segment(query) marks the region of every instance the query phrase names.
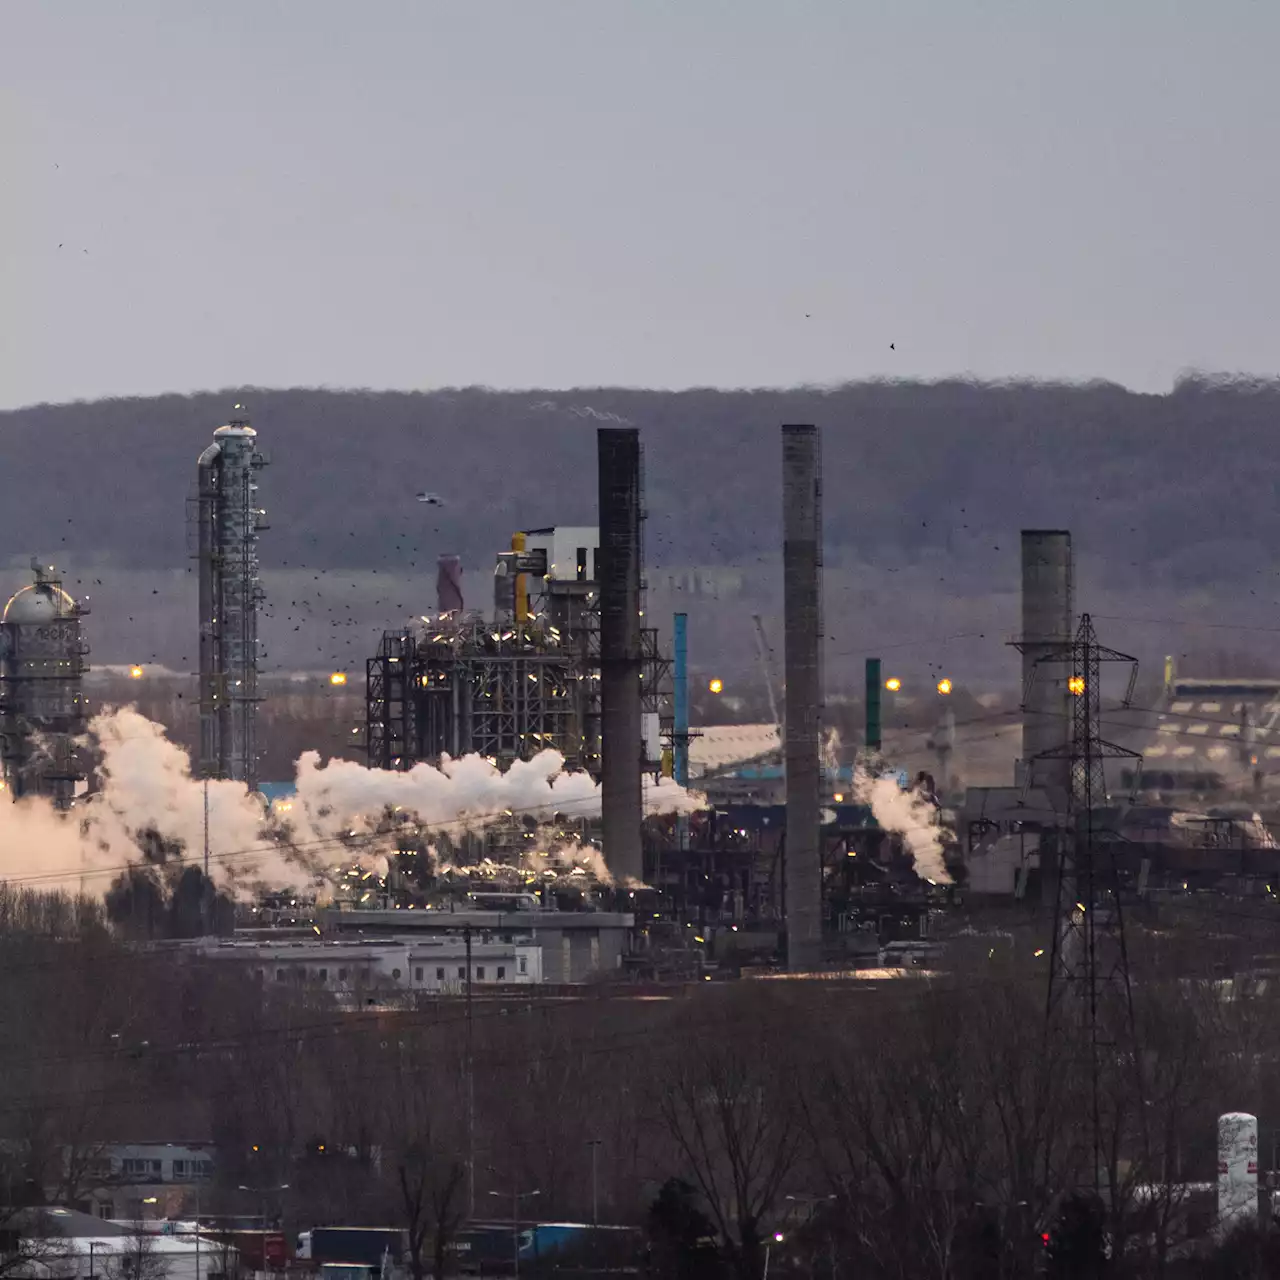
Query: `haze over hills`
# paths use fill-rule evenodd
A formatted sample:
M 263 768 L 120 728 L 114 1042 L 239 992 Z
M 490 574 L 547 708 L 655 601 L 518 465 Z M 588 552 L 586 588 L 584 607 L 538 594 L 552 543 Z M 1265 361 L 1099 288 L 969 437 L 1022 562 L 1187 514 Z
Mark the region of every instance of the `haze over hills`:
M 1187 378 L 1166 396 L 1140 395 L 1112 385 L 858 383 L 830 389 L 669 392 L 602 388 L 511 393 L 469 388 L 419 393 L 258 389 L 29 407 L 0 415 L 4 468 L 0 537 L 8 564 L 0 587 L 19 585 L 32 552 L 63 564 L 73 593 L 90 595 L 93 661 L 153 661 L 188 670 L 194 658 L 194 596 L 186 518 L 196 456 L 242 399 L 272 461 L 261 490 L 271 526 L 262 543 L 270 615 L 264 627 L 268 668 L 360 668 L 379 632 L 433 607 L 435 555 L 451 550 L 464 556 L 469 604 L 489 605 L 492 558 L 514 528 L 595 522 L 594 427 L 616 421 L 641 427 L 645 451 L 650 614 L 662 625 L 673 607 L 690 611 L 695 666 L 751 672 L 750 613 L 759 610 L 780 645 L 778 424 L 806 420 L 823 426 L 829 685 L 856 687 L 864 653 L 900 649 L 905 670 L 944 668 L 974 682 L 1012 683 L 1015 667 L 1002 642 L 1015 632 L 1019 527 L 1070 527 L 1077 542 L 1081 604 L 1105 618 L 1105 639 L 1148 658 L 1173 649 L 1202 664 L 1223 651 L 1265 666 L 1280 619 L 1272 549 L 1280 540 L 1272 443 L 1280 396 L 1275 384 Z M 443 509 L 414 502 L 423 488 L 442 494 Z

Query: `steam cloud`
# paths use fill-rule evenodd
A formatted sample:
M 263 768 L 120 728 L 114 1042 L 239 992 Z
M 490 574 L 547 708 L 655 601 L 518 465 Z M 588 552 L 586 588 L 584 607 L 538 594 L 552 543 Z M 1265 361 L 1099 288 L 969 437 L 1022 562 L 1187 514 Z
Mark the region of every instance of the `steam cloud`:
M 302 811 L 298 821 L 302 840 L 309 842 L 330 839 L 346 831 L 370 831 L 386 809 L 400 810 L 430 830 L 478 830 L 506 812 L 545 821 L 560 813 L 571 819 L 600 815 L 600 786 L 586 773 L 564 773 L 564 759 L 557 751 L 547 749 L 528 761 L 516 761 L 504 772 L 479 755 L 443 759 L 439 768 L 421 762 L 406 772 L 375 771 L 350 761 L 332 761 L 322 767 L 317 752 L 305 752 L 298 762 L 296 804 Z M 668 778 L 644 787 L 645 810 L 649 813 L 693 812 L 700 800 Z
M 919 878 L 941 884 L 949 884 L 953 880 L 944 863 L 942 839 L 947 833 L 940 823 L 938 809 L 915 788 L 902 790 L 895 776 L 873 777 L 863 766 L 857 765 L 854 774 L 854 791 L 859 801 L 869 805 L 876 820 L 882 828 L 900 835 L 912 858 L 915 871 Z
M 563 772 L 563 757 L 550 749 L 503 772 L 476 755 L 443 762 L 439 770 L 423 763 L 402 774 L 369 769 L 349 761 L 334 761 L 322 766 L 316 752 L 304 753 L 297 766 L 297 791 L 287 828 L 237 781 L 208 781 L 211 874 L 232 891 L 252 885 L 299 886 L 323 876 L 330 866 L 352 858 L 336 841 L 350 833 L 371 835 L 365 856 L 373 866 L 395 845 L 391 834 L 379 848 L 378 827 L 389 809 L 429 830 L 479 830 L 508 811 L 541 819 L 595 817 L 600 813 L 600 788 L 587 774 Z M 193 777 L 187 753 L 166 738 L 163 729 L 131 708 L 104 711 L 89 723 L 89 738 L 101 750 L 101 790 L 69 813 L 59 813 L 41 796 L 0 804 L 0 879 L 101 896 L 123 869 L 144 859 L 140 842 L 148 832 L 182 848 L 185 859 L 198 861 L 203 853 L 205 782 Z M 645 806 L 648 813 L 693 812 L 702 800 L 667 778 L 645 788 Z M 575 846 L 550 858 L 562 865 L 574 854 L 603 868 L 598 853 Z

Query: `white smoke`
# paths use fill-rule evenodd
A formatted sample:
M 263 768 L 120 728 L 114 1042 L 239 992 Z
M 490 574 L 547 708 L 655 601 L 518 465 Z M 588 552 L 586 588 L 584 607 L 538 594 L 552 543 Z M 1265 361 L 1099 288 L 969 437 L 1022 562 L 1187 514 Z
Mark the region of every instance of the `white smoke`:
M 89 737 L 100 749 L 102 789 L 69 812 L 59 812 L 43 797 L 30 797 L 13 804 L 0 804 L 0 879 L 95 895 L 103 894 L 117 874 L 144 859 L 139 842 L 144 833 L 155 833 L 163 842 L 182 845 L 188 858 L 203 854 L 204 785 L 192 777 L 186 752 L 165 738 L 163 728 L 129 708 L 100 713 L 89 723 Z M 240 880 L 298 882 L 299 869 L 286 865 L 274 846 L 264 842 L 267 834 L 264 810 L 237 782 L 211 781 L 208 785 L 211 866 L 225 885 Z
M 600 786 L 586 773 L 565 771 L 563 756 L 549 748 L 527 761 L 515 761 L 504 772 L 481 756 L 445 757 L 438 768 L 421 762 L 404 772 L 370 769 L 350 761 L 331 761 L 322 766 L 318 753 L 305 752 L 298 762 L 294 823 L 300 841 L 320 843 L 346 833 L 376 833 L 389 812 L 425 830 L 454 834 L 481 829 L 508 816 L 528 817 L 545 824 L 559 814 L 569 820 L 598 817 L 602 808 Z M 644 786 L 644 806 L 647 813 L 691 813 L 703 806 L 703 799 L 667 777 Z
M 334 875 L 339 864 L 359 866 L 385 877 L 388 855 L 396 849 L 396 831 L 388 831 L 387 814 L 419 828 L 454 833 L 480 830 L 513 814 L 548 823 L 558 813 L 568 819 L 591 818 L 600 814 L 600 787 L 587 774 L 564 772 L 562 758 L 551 750 L 502 771 L 475 755 L 395 774 L 340 760 L 321 766 L 317 753 L 306 752 L 297 763 L 297 794 L 286 815 L 274 815 L 239 782 L 194 778 L 186 751 L 166 738 L 163 728 L 130 708 L 105 711 L 90 721 L 88 739 L 100 751 L 100 789 L 69 812 L 59 812 L 42 796 L 0 805 L 0 880 L 100 896 L 127 867 L 144 862 L 143 842 L 153 833 L 188 863 L 201 863 L 204 843 L 206 786 L 211 876 L 232 893 L 255 885 L 302 888 Z M 581 866 L 607 884 L 612 881 L 599 849 L 548 834 L 533 846 L 544 851 L 542 866 L 568 872 Z M 693 812 L 703 799 L 665 778 L 644 788 L 648 813 Z M 351 837 L 366 837 L 353 851 Z
M 952 878 L 945 865 L 943 854 L 943 839 L 950 834 L 941 826 L 938 808 L 916 788 L 902 790 L 895 775 L 875 777 L 859 763 L 854 772 L 854 792 L 860 802 L 869 805 L 878 824 L 884 829 L 900 835 L 912 858 L 915 871 L 919 878 L 939 884 L 950 884 Z

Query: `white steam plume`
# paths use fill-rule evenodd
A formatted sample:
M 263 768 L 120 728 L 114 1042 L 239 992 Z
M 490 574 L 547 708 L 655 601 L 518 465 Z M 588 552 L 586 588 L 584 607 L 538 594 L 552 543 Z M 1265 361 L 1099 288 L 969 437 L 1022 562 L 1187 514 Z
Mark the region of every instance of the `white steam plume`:
M 241 783 L 225 780 L 208 781 L 211 875 L 232 891 L 254 885 L 303 888 L 340 864 L 355 861 L 385 875 L 384 855 L 395 847 L 395 834 L 377 837 L 389 808 L 429 829 L 480 829 L 509 812 L 546 821 L 559 812 L 570 818 L 594 817 L 600 813 L 600 788 L 587 774 L 563 772 L 563 759 L 552 750 L 502 772 L 477 755 L 444 761 L 438 770 L 422 763 L 407 773 L 390 773 L 339 760 L 322 767 L 315 752 L 304 753 L 297 766 L 297 794 L 289 815 L 289 841 L 282 840 L 282 825 Z M 42 796 L 0 805 L 0 880 L 101 896 L 126 867 L 144 862 L 141 840 L 147 832 L 181 848 L 180 861 L 199 866 L 203 850 L 205 782 L 194 777 L 185 751 L 165 737 L 164 729 L 130 708 L 102 712 L 89 723 L 89 739 L 100 749 L 101 788 L 68 813 L 59 812 Z M 668 779 L 645 787 L 645 807 L 649 813 L 693 812 L 703 800 Z M 593 845 L 550 850 L 549 863 L 567 869 L 585 864 L 608 883 L 608 871 Z M 358 854 L 342 847 L 337 838 L 353 831 L 374 836 Z
M 912 858 L 915 871 L 919 878 L 939 884 L 949 884 L 953 880 L 944 863 L 942 840 L 947 833 L 940 823 L 938 808 L 915 788 L 904 790 L 900 787 L 896 776 L 874 777 L 860 764 L 855 767 L 854 791 L 859 801 L 869 805 L 878 824 L 884 829 L 899 834 Z
M 203 784 L 192 777 L 186 752 L 165 738 L 163 729 L 131 708 L 103 712 L 89 722 L 89 736 L 101 750 L 102 789 L 69 813 L 57 812 L 45 797 L 33 796 L 12 804 L 0 803 L 0 878 L 38 887 L 101 895 L 126 866 L 144 861 L 138 837 L 152 831 L 164 841 L 183 845 L 185 859 L 201 856 L 203 846 Z M 212 869 L 224 884 L 237 880 L 299 882 L 300 869 L 287 865 L 273 846 L 264 845 L 266 823 L 263 809 L 238 782 L 210 781 L 209 799 Z
M 322 766 L 317 752 L 305 752 L 298 762 L 295 826 L 299 838 L 305 842 L 329 840 L 347 831 L 373 831 L 389 809 L 429 830 L 479 830 L 510 813 L 544 822 L 561 813 L 568 819 L 591 818 L 601 814 L 600 786 L 587 774 L 564 772 L 563 756 L 548 748 L 528 761 L 516 761 L 504 772 L 479 755 L 443 759 L 438 768 L 422 762 L 404 773 L 370 769 L 353 762 L 337 760 Z M 643 788 L 646 813 L 690 813 L 703 806 L 701 797 L 664 778 Z

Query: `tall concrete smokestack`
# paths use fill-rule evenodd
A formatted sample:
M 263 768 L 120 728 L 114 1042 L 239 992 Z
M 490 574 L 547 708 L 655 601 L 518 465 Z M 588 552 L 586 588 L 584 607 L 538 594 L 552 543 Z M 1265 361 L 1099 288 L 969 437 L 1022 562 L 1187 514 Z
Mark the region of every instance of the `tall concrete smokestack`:
M 1072 783 L 1069 759 L 1034 760 L 1042 752 L 1065 748 L 1071 738 L 1070 662 L 1041 662 L 1045 655 L 1072 643 L 1074 629 L 1073 566 L 1070 532 L 1059 530 L 1023 530 L 1021 534 L 1022 633 L 1021 641 L 1024 706 L 1022 729 L 1021 774 L 1033 786 L 1046 788 L 1056 809 L 1064 805 Z
M 600 683 L 602 758 L 602 823 L 603 853 L 610 871 L 620 883 L 626 878 L 643 878 L 641 835 L 642 809 L 641 632 L 641 456 L 638 430 L 631 428 L 599 428 L 598 433 L 599 520 L 600 535 L 597 568 L 600 596 Z
M 814 425 L 783 425 L 782 430 L 785 649 L 786 899 L 788 969 L 801 972 L 815 970 L 821 958 L 820 766 L 821 686 L 821 492 L 818 431 Z

